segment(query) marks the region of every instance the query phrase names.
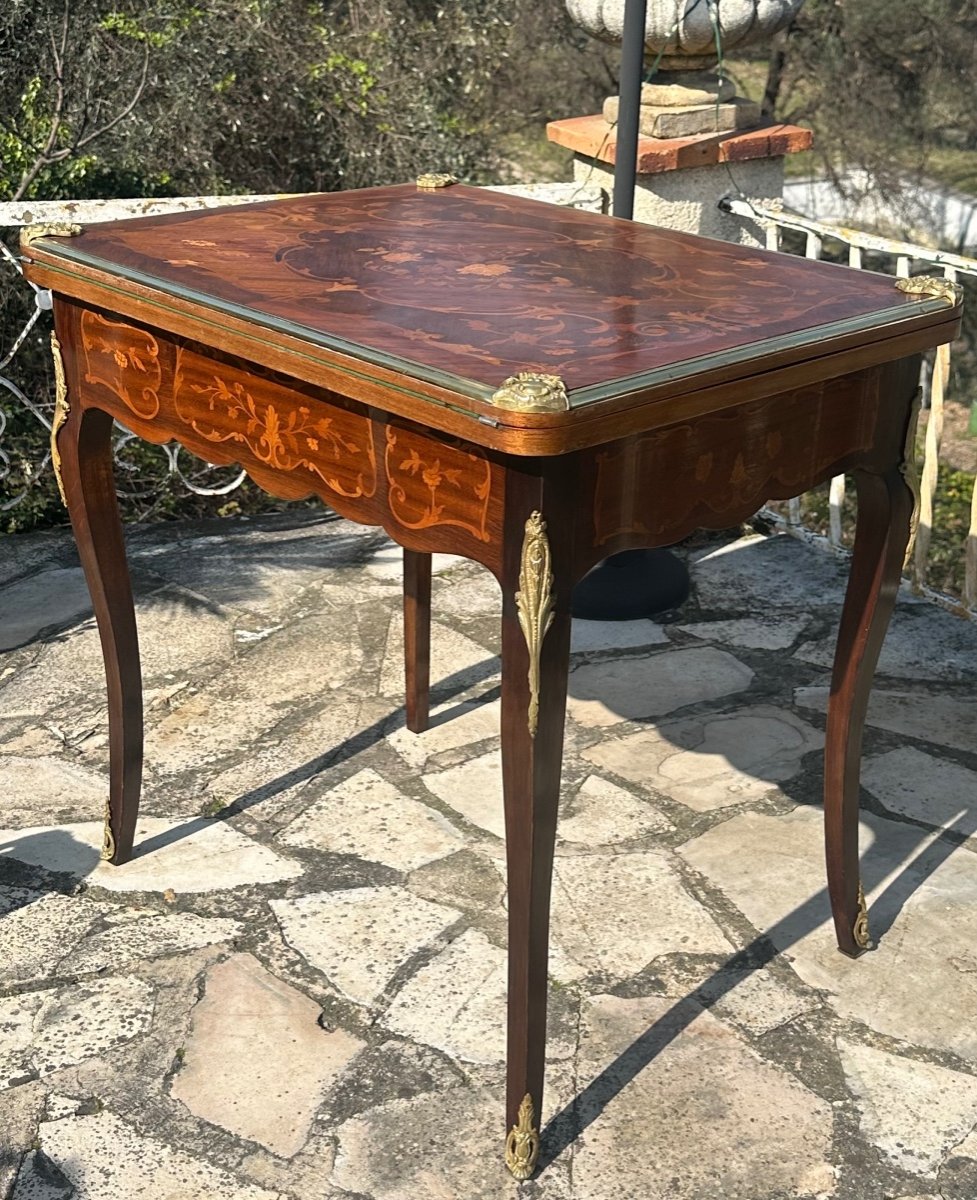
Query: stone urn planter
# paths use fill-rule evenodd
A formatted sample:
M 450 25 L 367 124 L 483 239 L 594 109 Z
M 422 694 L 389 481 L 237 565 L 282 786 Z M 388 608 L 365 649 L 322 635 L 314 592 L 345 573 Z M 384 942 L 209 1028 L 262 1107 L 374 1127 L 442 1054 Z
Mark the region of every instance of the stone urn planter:
M 731 82 L 707 72 L 718 63 L 717 38 L 724 56 L 770 36 L 788 24 L 805 0 L 647 0 L 645 31 L 645 57 L 648 67 L 655 67 L 655 80 L 642 86 L 640 132 L 658 138 L 679 138 L 698 134 L 747 130 L 760 122 L 759 105 L 736 97 Z M 592 35 L 606 41 L 621 41 L 626 0 L 565 0 L 570 19 Z M 603 114 L 608 124 L 616 123 L 619 103 L 617 96 L 606 99 Z
M 647 0 L 646 29 L 646 57 L 652 61 L 661 53 L 658 69 L 664 71 L 693 71 L 711 68 L 717 63 L 716 30 L 718 25 L 724 55 L 750 44 L 766 39 L 787 25 L 803 4 L 803 0 Z M 567 11 L 574 22 L 595 37 L 611 41 L 621 41 L 626 0 L 566 0 Z

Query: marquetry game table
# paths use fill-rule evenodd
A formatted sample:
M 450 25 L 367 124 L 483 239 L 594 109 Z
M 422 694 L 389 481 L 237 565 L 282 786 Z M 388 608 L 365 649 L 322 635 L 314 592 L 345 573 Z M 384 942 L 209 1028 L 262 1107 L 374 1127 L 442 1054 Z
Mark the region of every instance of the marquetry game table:
M 292 499 L 314 494 L 352 521 L 381 526 L 403 547 L 407 725 L 420 732 L 428 721 L 431 552 L 460 554 L 488 566 L 500 583 L 502 622 L 502 752 L 509 902 L 506 1163 L 517 1178 L 529 1178 L 537 1162 L 544 1068 L 549 906 L 564 728 L 572 587 L 596 562 L 623 549 L 671 544 L 698 527 L 728 527 L 750 516 L 769 498 L 789 498 L 843 471 L 855 476 L 858 498 L 857 535 L 837 648 L 827 722 L 825 795 L 828 884 L 839 946 L 853 956 L 870 944 L 859 872 L 857 817 L 861 733 L 871 681 L 915 517 L 912 457 L 920 353 L 957 335 L 960 291 L 941 279 L 904 280 L 742 247 L 455 184 L 446 176 L 423 176 L 414 184 L 79 227 L 33 227 L 23 236 L 27 278 L 54 293 L 57 400 L 51 450 L 98 619 L 108 684 L 111 767 L 104 856 L 119 865 L 131 855 L 143 761 L 141 683 L 133 604 L 113 482 L 110 437 L 113 419 L 152 443 L 175 441 L 212 463 L 237 463 L 268 492 Z

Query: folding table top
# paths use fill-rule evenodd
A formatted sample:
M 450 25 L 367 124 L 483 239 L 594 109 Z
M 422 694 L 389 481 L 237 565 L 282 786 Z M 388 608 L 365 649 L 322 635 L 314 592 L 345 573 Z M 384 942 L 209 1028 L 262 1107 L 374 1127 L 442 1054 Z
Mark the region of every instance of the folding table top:
M 63 294 L 88 298 L 95 283 L 104 301 L 135 288 L 158 307 L 161 326 L 175 309 L 198 320 L 211 344 L 218 344 L 221 322 L 246 320 L 266 338 L 283 337 L 322 363 L 356 362 L 358 369 L 380 368 L 454 396 L 464 411 L 496 410 L 503 425 L 511 412 L 547 412 L 549 421 L 568 421 L 601 401 L 639 403 L 692 390 L 704 381 L 730 380 L 947 322 L 956 303 L 954 296 L 905 294 L 890 276 L 740 246 L 462 185 L 423 187 L 410 184 L 88 225 L 79 236 L 33 238 L 29 276 Z M 556 400 L 545 383 L 505 389 L 505 381 L 524 372 L 553 381 Z

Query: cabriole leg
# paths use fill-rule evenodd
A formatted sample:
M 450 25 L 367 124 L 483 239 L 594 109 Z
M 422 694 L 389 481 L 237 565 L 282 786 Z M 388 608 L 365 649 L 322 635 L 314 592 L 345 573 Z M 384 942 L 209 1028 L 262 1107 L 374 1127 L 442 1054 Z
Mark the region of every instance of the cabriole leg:
M 110 755 L 110 787 L 106 810 L 102 857 L 119 866 L 131 857 L 140 794 L 143 750 L 142 686 L 133 599 L 114 484 L 111 437 L 113 418 L 98 409 L 83 409 L 66 394 L 59 351 L 55 340 L 55 358 L 59 381 L 59 402 L 52 435 L 53 460 L 68 510 L 99 629 L 107 682 Z
M 897 595 L 917 498 L 905 471 L 896 464 L 884 474 L 855 471 L 858 509 L 855 543 L 836 650 L 828 711 L 825 754 L 825 830 L 828 886 L 839 949 L 854 957 L 871 947 L 867 912 L 859 867 L 858 826 L 862 734 L 874 672 Z M 908 418 L 912 428 L 906 441 L 913 442 L 914 414 Z M 906 451 L 911 463 L 912 449 Z
M 570 636 L 570 589 L 566 573 L 554 574 L 546 522 L 536 510 L 525 519 L 521 544 L 507 551 L 503 595 L 502 642 L 502 754 L 508 882 L 508 998 L 506 1166 L 517 1179 L 529 1179 L 538 1158 L 546 1040 L 547 974 L 550 896 L 562 757 Z

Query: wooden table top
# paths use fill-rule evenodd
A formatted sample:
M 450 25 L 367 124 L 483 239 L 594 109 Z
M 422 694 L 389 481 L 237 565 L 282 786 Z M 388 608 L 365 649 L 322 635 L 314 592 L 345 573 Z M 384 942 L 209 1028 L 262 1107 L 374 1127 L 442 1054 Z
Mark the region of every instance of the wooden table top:
M 49 267 L 43 282 L 58 291 L 83 296 L 86 277 L 131 282 L 145 295 L 174 299 L 209 323 L 244 317 L 274 334 L 298 338 L 325 361 L 354 358 L 486 403 L 507 377 L 526 370 L 562 377 L 572 409 L 725 367 L 727 374 L 755 372 L 773 354 L 779 364 L 813 357 L 832 339 L 865 343 L 920 324 L 946 322 L 948 302 L 897 292 L 892 277 L 711 240 L 462 185 L 427 191 L 412 184 L 350 192 L 296 197 L 249 205 L 89 225 L 79 237 L 36 239 L 30 256 Z

